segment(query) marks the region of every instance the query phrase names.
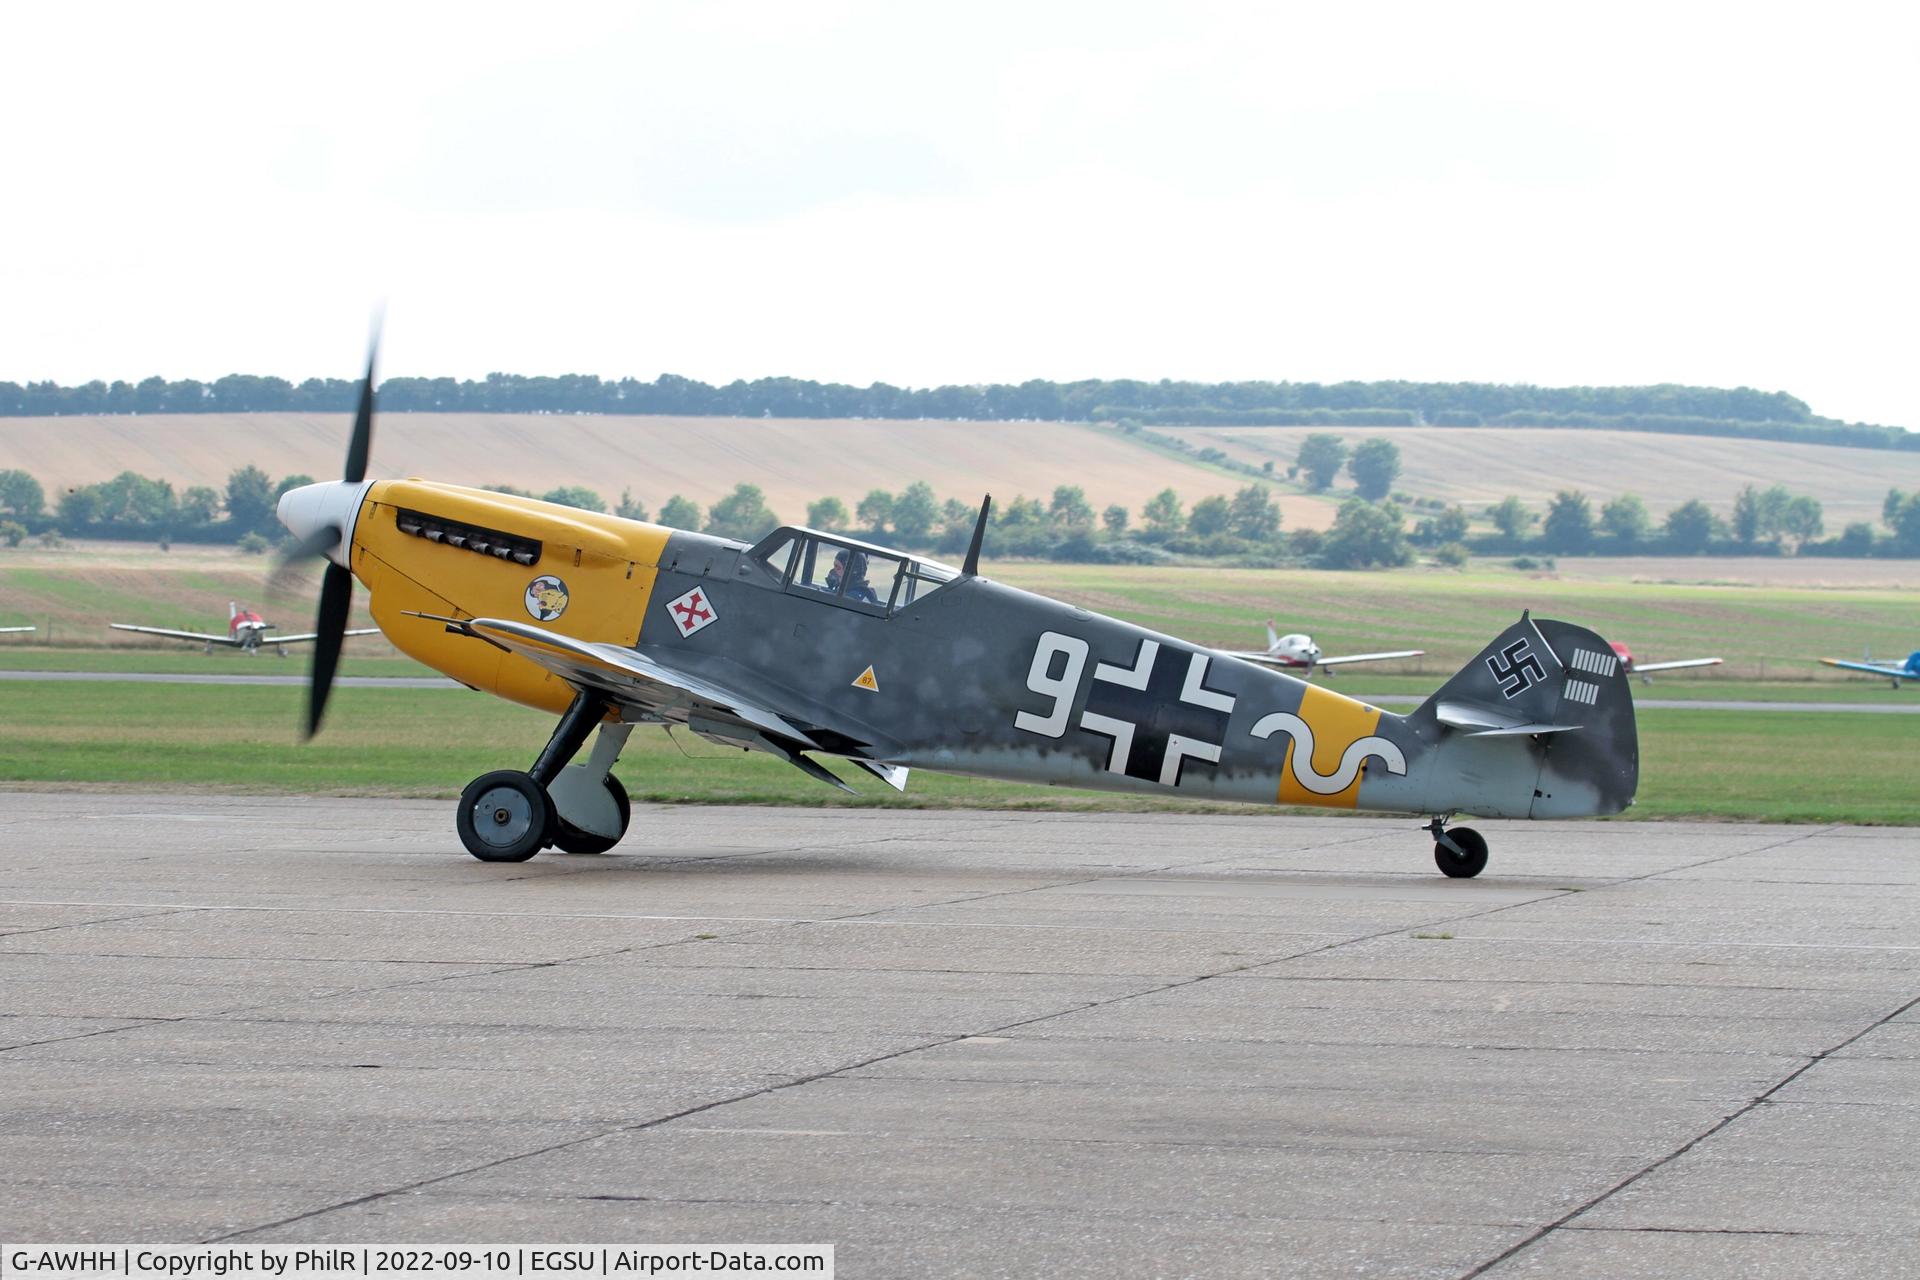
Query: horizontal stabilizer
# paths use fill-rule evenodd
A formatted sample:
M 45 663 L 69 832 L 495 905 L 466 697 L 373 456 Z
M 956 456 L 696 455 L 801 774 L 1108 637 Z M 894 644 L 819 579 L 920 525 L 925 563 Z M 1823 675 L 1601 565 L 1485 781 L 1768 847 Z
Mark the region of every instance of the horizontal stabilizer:
M 888 765 L 864 758 L 850 757 L 852 763 L 862 768 L 898 791 L 905 792 L 909 769 L 905 766 Z
M 1529 722 L 1492 708 L 1462 701 L 1440 701 L 1435 708 L 1435 717 L 1443 725 L 1460 730 L 1469 736 L 1533 735 L 1568 731 L 1580 728 L 1578 724 Z

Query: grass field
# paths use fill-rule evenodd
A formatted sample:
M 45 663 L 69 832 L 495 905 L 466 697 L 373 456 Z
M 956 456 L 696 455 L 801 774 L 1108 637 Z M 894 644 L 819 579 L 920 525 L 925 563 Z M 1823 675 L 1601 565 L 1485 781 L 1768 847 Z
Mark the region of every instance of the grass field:
M 1727 667 L 1663 679 L 1657 688 L 1708 688 L 1714 681 L 1752 679 L 1875 683 L 1819 668 L 1816 656 L 1902 656 L 1920 644 L 1920 579 L 1873 578 L 1884 585 L 1831 588 L 1800 582 L 1709 584 L 1680 580 L 1703 567 L 1692 560 L 1633 560 L 1604 578 L 1604 561 L 1583 562 L 1565 574 L 1541 575 L 1485 564 L 1464 572 L 1427 569 L 1366 573 L 1190 567 L 1087 566 L 1015 561 L 986 566 L 995 578 L 1202 643 L 1235 649 L 1263 644 L 1262 620 L 1272 615 L 1284 630 L 1308 630 L 1328 653 L 1419 646 L 1428 657 L 1386 669 L 1439 682 L 1524 608 L 1591 626 L 1650 662 L 1665 657 L 1722 656 Z M 266 591 L 264 562 L 227 549 L 198 548 L 170 553 L 128 544 L 83 544 L 70 551 L 0 550 L 0 625 L 38 624 L 40 635 L 0 638 L 0 668 L 40 661 L 25 656 L 48 649 L 83 648 L 152 655 L 98 670 L 251 670 L 237 654 L 201 655 L 193 646 L 110 631 L 107 621 L 224 631 L 227 600 L 255 603 L 269 619 L 301 631 L 310 625 L 313 592 L 295 585 L 274 599 Z M 349 643 L 357 674 L 415 673 L 377 636 Z M 1905 562 L 1874 561 L 1866 566 L 1876 575 L 1894 575 Z M 365 592 L 357 592 L 354 625 L 368 625 Z M 1842 576 L 1853 562 L 1826 562 L 1814 568 Z
M 452 796 L 472 777 L 494 768 L 527 766 L 551 729 L 551 718 L 466 691 L 336 689 L 327 727 L 313 744 L 300 745 L 295 731 L 303 694 L 295 687 L 0 683 L 0 779 L 11 785 L 96 785 L 305 793 Z M 1916 726 L 1909 717 L 1850 714 L 1646 710 L 1641 713 L 1642 785 L 1632 818 L 1684 817 L 1782 821 L 1920 824 L 1920 797 L 1908 774 Z M 661 730 L 638 730 L 618 769 L 634 798 L 660 802 L 1081 809 L 1194 809 L 1188 803 L 952 778 L 917 771 L 905 796 L 845 769 L 862 793 L 856 798 L 829 789 L 770 757 L 726 751 L 682 734 L 678 745 Z

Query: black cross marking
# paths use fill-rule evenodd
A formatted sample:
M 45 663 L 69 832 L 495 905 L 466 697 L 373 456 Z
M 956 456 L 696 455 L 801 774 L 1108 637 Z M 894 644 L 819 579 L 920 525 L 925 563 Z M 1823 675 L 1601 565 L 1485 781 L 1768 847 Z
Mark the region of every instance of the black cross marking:
M 1150 662 L 1145 689 L 1136 689 L 1101 678 L 1097 670 L 1089 683 L 1085 712 L 1134 725 L 1134 731 L 1124 770 L 1126 776 L 1159 782 L 1172 735 L 1218 747 L 1223 744 L 1230 713 L 1184 700 L 1185 683 L 1194 658 L 1193 652 L 1159 643 L 1158 650 L 1147 659 L 1143 646 L 1156 643 L 1143 640 L 1129 669 L 1137 671 L 1143 658 Z M 1118 741 L 1114 735 L 1081 724 L 1080 729 L 1109 743 L 1109 758 Z M 1178 763 L 1174 785 L 1178 785 L 1188 762 L 1212 768 L 1212 763 L 1183 756 Z M 1199 689 L 1228 699 L 1234 696 L 1211 686 L 1203 677 Z
M 1539 660 L 1532 653 L 1526 638 L 1522 637 L 1506 647 L 1497 654 L 1484 659 L 1489 671 L 1500 684 L 1504 697 L 1510 700 L 1535 684 L 1547 680 L 1547 674 Z

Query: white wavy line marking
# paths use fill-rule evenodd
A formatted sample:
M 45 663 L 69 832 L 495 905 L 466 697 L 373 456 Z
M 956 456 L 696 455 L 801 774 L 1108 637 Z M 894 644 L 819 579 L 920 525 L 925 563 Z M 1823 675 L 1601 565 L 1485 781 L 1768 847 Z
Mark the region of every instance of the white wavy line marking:
M 1331 776 L 1319 775 L 1312 763 L 1315 746 L 1313 730 L 1305 720 L 1291 713 L 1276 712 L 1264 716 L 1251 727 L 1250 733 L 1254 738 L 1267 739 L 1277 732 L 1287 733 L 1293 740 L 1291 768 L 1295 779 L 1302 788 L 1317 795 L 1335 795 L 1352 784 L 1365 758 L 1371 756 L 1381 759 L 1389 773 L 1404 776 L 1407 770 L 1404 754 L 1397 745 L 1380 736 L 1369 736 L 1356 740 L 1345 749 L 1339 766 Z

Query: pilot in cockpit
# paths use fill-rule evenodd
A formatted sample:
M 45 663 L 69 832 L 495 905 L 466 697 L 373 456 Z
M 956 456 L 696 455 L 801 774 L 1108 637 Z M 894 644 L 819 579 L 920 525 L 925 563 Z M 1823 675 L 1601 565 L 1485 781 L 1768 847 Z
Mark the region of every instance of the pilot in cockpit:
M 840 593 L 842 581 L 846 582 L 844 596 L 849 599 L 870 603 L 877 603 L 877 595 L 867 580 L 867 556 L 863 553 L 852 553 L 850 564 L 848 550 L 842 549 L 836 553 L 833 566 L 826 578 L 827 590 Z

